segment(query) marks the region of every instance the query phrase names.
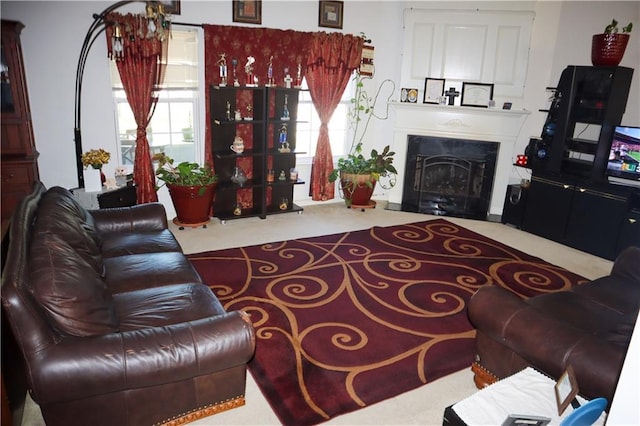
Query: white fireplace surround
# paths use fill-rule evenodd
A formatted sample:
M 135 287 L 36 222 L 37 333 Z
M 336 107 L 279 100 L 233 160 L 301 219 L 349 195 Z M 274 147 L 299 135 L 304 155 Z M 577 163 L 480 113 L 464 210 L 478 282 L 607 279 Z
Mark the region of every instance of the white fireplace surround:
M 499 142 L 499 148 L 489 210 L 490 215 L 501 215 L 507 187 L 514 161 L 514 149 L 518 135 L 529 112 L 525 110 L 509 110 L 439 105 L 391 102 L 392 110 L 395 116 L 393 143 L 392 147 L 396 154 L 394 162 L 398 171 L 397 185 L 389 191 L 389 203 L 400 204 L 402 200 L 408 140 L 408 135 L 430 136 L 493 142 Z

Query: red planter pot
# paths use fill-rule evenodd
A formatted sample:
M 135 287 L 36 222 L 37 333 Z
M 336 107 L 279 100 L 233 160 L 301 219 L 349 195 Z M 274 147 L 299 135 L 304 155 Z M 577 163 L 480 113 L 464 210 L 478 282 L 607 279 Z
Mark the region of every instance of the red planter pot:
M 371 178 L 371 175 L 360 175 L 341 173 L 341 186 L 347 207 L 356 206 L 368 206 L 374 191 L 377 180 Z M 370 181 L 370 185 L 366 183 Z
M 204 191 L 201 193 L 201 186 L 182 186 L 166 184 L 176 211 L 177 218 L 174 222 L 181 225 L 197 225 L 209 223 L 212 206 L 215 187 L 215 183 L 204 187 Z
M 629 38 L 629 34 L 622 34 L 618 33 L 610 34 L 597 34 L 592 37 L 592 46 L 591 61 L 594 66 L 617 66 L 622 60 Z

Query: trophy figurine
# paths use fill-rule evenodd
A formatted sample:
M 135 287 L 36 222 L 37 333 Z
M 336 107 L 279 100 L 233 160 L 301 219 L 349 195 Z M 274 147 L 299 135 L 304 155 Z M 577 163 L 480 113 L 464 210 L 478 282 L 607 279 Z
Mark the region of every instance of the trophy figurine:
M 287 67 L 286 66 L 284 70 L 285 76 L 284 80 L 285 86 L 285 88 L 291 88 L 291 84 L 293 80 L 289 73 L 289 68 Z
M 271 56 L 269 61 L 267 73 L 267 82 L 266 86 L 270 87 L 276 85 L 274 84 L 273 71 L 273 56 Z
M 302 69 L 301 63 L 298 63 L 297 66 L 297 72 L 295 82 L 294 88 L 301 88 L 302 82 L 301 68 Z
M 255 58 L 252 56 L 248 56 L 247 61 L 245 65 L 246 83 L 245 82 L 246 86 L 250 87 L 254 87 L 258 84 L 254 83 L 257 81 L 254 77 L 254 68 Z
M 281 117 L 282 122 L 283 121 L 287 121 L 290 120 L 290 114 L 288 108 L 288 94 L 285 94 L 284 96 L 284 100 L 283 113 Z
M 235 58 L 232 59 L 233 74 L 234 80 L 234 84 L 233 82 L 234 87 L 238 87 L 240 86 L 237 75 L 237 70 L 238 60 Z
M 227 84 L 227 72 L 226 53 L 221 53 L 220 58 L 217 63 L 219 66 L 219 71 L 220 81 L 221 79 L 219 86 L 224 88 Z

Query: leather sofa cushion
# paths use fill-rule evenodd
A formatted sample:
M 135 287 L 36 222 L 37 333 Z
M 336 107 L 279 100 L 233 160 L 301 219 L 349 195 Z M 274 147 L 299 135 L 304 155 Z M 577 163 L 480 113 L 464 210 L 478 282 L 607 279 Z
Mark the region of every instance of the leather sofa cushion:
M 224 309 L 212 292 L 207 286 L 200 284 L 183 284 L 166 286 L 116 294 L 113 296 L 116 307 L 121 332 L 151 327 L 159 327 L 201 319 L 226 313 Z
M 106 272 L 105 282 L 112 294 L 154 287 L 177 284 L 194 283 L 202 283 L 201 278 L 188 260 L 182 253 L 172 252 L 162 253 L 134 254 L 125 256 L 105 258 L 104 261 Z
M 54 209 L 73 215 L 77 217 L 82 228 L 92 239 L 99 248 L 101 244 L 101 238 L 96 226 L 95 222 L 90 212 L 80 205 L 69 190 L 56 186 L 49 189 L 40 202 L 39 209 L 49 203 L 53 204 Z
M 117 232 L 104 234 L 101 249 L 104 258 L 137 254 L 160 252 L 173 252 L 182 253 L 181 247 L 171 232 L 167 229 L 157 231 L 137 232 Z
M 83 217 L 84 208 L 75 205 L 75 200 L 65 194 L 62 189 L 58 190 L 54 187 L 45 193 L 38 206 L 38 214 L 33 232 L 32 241 L 42 233 L 50 233 L 58 236 L 68 244 L 86 261 L 91 265 L 98 274 L 103 275 L 104 270 L 100 248 L 96 241 L 99 241 L 91 220 L 86 220 L 90 215 Z
M 68 244 L 58 236 L 48 233 L 43 233 L 34 238 L 30 251 L 31 260 L 29 273 L 32 294 L 51 320 L 55 328 L 64 333 L 75 336 L 88 336 L 101 335 L 118 331 L 118 327 L 114 303 L 102 279 L 88 263 Z

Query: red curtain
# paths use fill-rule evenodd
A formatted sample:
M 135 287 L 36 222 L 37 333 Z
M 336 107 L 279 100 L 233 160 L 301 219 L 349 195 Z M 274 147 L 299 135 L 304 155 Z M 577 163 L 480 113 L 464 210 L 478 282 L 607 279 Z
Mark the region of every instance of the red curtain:
M 126 95 L 134 116 L 137 126 L 134 172 L 137 194 L 137 200 L 139 204 L 158 201 L 157 194 L 155 190 L 155 178 L 146 131 L 154 111 L 158 99 L 157 94 L 160 89 L 164 77 L 165 61 L 167 56 L 168 36 L 162 42 L 156 37 L 149 38 L 136 36 L 138 33 L 147 34 L 147 24 L 145 19 L 140 19 L 138 15 L 111 13 L 105 17 L 105 21 L 118 23 L 122 34 L 124 51 L 122 55 L 114 54 L 112 39 L 115 25 L 106 26 L 107 47 L 110 57 L 115 60 Z
M 333 113 L 339 103 L 353 71 L 360 66 L 363 42 L 362 37 L 337 33 L 316 33 L 313 38 L 307 63 L 306 78 L 314 105 L 321 121 L 321 126 L 312 168 L 311 185 L 312 200 L 321 201 L 333 199 L 335 195 L 334 184 L 329 182 L 328 178 L 333 169 L 333 161 L 329 137 L 328 124 Z
M 288 68 L 289 74 L 295 78 L 297 73 L 298 64 L 300 64 L 303 76 L 312 33 L 289 30 L 215 25 L 204 25 L 205 49 L 205 87 L 215 86 L 221 83 L 219 61 L 223 53 L 227 66 L 227 85 L 233 85 L 233 60 L 237 61 L 236 72 L 240 85 L 244 86 L 246 82 L 245 65 L 248 56 L 255 57 L 254 76 L 258 78 L 258 85 L 263 86 L 267 82 L 269 63 L 272 59 L 273 80 L 277 86 L 284 87 L 285 68 Z M 213 165 L 213 156 L 211 150 L 210 103 L 210 92 L 206 90 L 205 160 Z M 238 135 L 243 138 L 247 150 L 253 147 L 253 136 L 250 126 L 238 126 Z M 237 106 L 245 116 L 245 107 L 252 104 L 251 93 L 245 91 L 238 94 Z M 238 201 L 244 208 L 253 206 L 251 189 L 238 191 Z M 237 165 L 243 169 L 249 178 L 251 178 L 252 158 L 245 157 L 237 159 Z

